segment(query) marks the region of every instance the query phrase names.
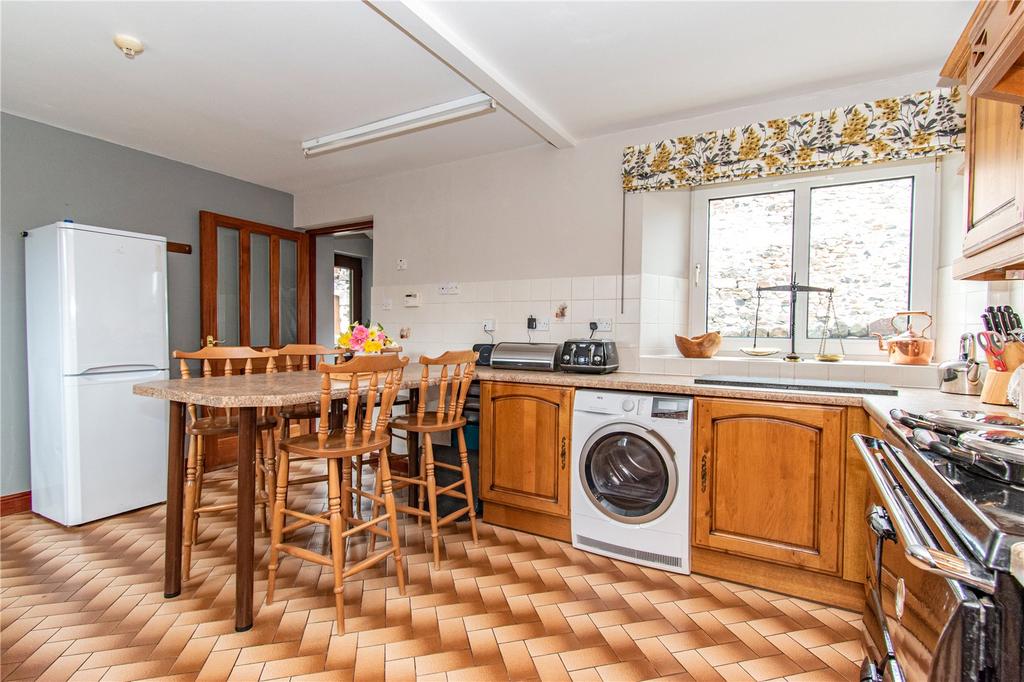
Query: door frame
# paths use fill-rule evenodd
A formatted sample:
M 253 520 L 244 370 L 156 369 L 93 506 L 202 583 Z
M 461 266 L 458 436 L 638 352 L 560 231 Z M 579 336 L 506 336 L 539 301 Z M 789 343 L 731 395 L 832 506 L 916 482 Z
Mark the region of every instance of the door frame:
M 209 211 L 200 211 L 200 287 L 201 331 L 200 346 L 205 345 L 207 337 L 218 338 L 217 319 L 217 228 L 221 226 L 239 230 L 239 345 L 247 346 L 251 343 L 249 244 L 251 233 L 267 235 L 270 240 L 269 280 L 271 293 L 269 302 L 270 328 L 270 346 L 280 346 L 280 315 L 278 290 L 280 283 L 280 261 L 279 244 L 281 239 L 296 241 L 296 278 L 297 282 L 296 303 L 296 334 L 298 343 L 308 343 L 310 310 L 308 308 L 310 277 L 307 270 L 309 262 L 307 255 L 309 239 L 305 232 L 287 229 Z
M 306 339 L 316 339 L 316 256 L 316 246 L 317 238 L 321 236 L 346 232 L 365 230 L 373 230 L 374 226 L 373 217 L 322 227 L 309 229 L 304 232 L 307 238 L 305 250 L 307 254 L 305 286 L 308 314 L 306 332 Z
M 362 279 L 363 275 L 361 258 L 344 254 L 334 253 L 334 267 L 343 267 L 352 270 L 352 286 L 350 292 L 352 296 L 352 319 L 367 322 L 362 319 Z

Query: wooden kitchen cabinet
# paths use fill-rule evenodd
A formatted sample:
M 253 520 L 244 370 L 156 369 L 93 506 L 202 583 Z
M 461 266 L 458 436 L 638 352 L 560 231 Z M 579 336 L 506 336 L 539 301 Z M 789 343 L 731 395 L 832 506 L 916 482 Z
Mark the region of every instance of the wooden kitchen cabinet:
M 958 279 L 1000 280 L 1008 278 L 1008 271 L 1024 269 L 1024 1 L 985 0 L 979 4 L 940 73 L 943 77 L 960 82 L 969 96 L 967 106 L 966 160 L 965 165 L 967 220 L 962 257 L 954 261 L 953 274 Z
M 692 488 L 693 508 L 693 546 L 728 554 L 762 560 L 837 576 L 841 574 L 844 506 L 844 473 L 846 458 L 844 408 L 728 399 L 697 399 L 695 417 Z
M 569 515 L 571 431 L 573 388 L 567 387 L 481 381 L 480 497 L 484 502 L 484 518 L 489 522 L 567 541 L 571 540 Z

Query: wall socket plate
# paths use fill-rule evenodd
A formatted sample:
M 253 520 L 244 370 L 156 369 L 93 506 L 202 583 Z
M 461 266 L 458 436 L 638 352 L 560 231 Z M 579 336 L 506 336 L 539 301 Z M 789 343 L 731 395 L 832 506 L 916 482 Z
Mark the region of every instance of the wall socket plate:
M 550 331 L 550 318 L 544 317 L 537 317 L 536 320 L 536 327 L 533 331 L 543 332 L 544 331 Z
M 408 270 L 408 262 L 406 258 L 399 258 L 396 262 L 396 270 Z
M 459 295 L 461 292 L 461 288 L 459 282 L 446 282 L 438 286 L 438 291 L 439 295 Z
M 612 332 L 612 320 L 609 318 L 598 318 L 595 320 L 591 320 L 592 322 L 596 322 L 598 326 L 597 329 L 598 332 Z
M 496 328 L 496 324 L 494 319 L 483 319 L 483 330 L 486 332 L 493 332 Z

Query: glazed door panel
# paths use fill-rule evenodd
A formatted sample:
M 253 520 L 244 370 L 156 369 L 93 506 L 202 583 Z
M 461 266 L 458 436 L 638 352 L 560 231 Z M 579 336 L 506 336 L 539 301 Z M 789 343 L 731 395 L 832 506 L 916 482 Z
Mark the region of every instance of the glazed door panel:
M 572 389 L 568 388 L 487 382 L 481 382 L 481 437 L 480 454 L 481 496 L 483 500 L 528 510 L 563 516 L 569 514 L 569 463 Z
M 831 573 L 838 573 L 841 556 L 844 408 L 714 399 L 697 401 L 695 431 L 693 535 L 694 545 Z

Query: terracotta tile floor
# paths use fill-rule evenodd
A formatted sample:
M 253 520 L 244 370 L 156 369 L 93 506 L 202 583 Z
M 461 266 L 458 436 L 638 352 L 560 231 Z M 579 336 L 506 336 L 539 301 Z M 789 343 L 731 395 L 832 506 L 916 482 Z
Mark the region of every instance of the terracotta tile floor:
M 68 530 L 27 513 L 5 517 L 0 532 L 1 677 L 7 680 L 225 679 L 424 680 L 637 680 L 659 678 L 679 680 L 856 679 L 861 655 L 859 614 L 697 575 L 683 576 L 623 563 L 578 551 L 567 544 L 481 524 L 479 546 L 473 546 L 465 524 L 443 534 L 445 558 L 439 571 L 430 568 L 429 534 L 414 523 L 403 523 L 404 550 L 411 580 L 405 597 L 398 594 L 393 568 L 364 573 L 346 583 L 346 634 L 337 635 L 329 569 L 285 557 L 279 573 L 278 601 L 265 604 L 267 537 L 257 537 L 257 551 L 263 555 L 256 576 L 255 629 L 242 634 L 233 632 L 233 516 L 226 514 L 203 521 L 192 577 L 176 600 L 162 598 L 163 505 Z M 292 503 L 316 512 L 325 506 L 322 484 L 293 492 Z M 326 551 L 326 534 L 317 527 L 294 539 L 313 549 Z M 205 499 L 234 495 L 230 484 L 209 482 Z M 352 558 L 366 551 L 361 540 L 349 549 Z

